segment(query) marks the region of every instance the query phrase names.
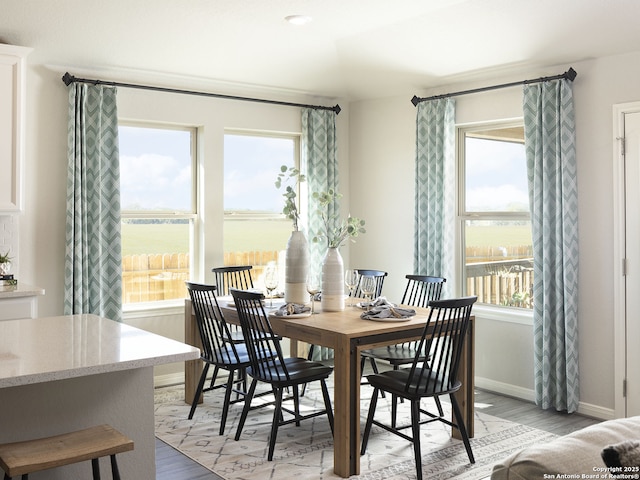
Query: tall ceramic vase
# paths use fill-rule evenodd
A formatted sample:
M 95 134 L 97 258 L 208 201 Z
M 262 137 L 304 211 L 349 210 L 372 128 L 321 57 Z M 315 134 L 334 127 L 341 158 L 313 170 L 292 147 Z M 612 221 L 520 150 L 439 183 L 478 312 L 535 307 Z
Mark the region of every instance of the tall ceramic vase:
M 344 285 L 344 266 L 342 258 L 338 248 L 328 248 L 322 266 L 322 284 L 321 305 L 322 311 L 341 311 L 345 308 Z
M 289 303 L 304 304 L 308 302 L 309 296 L 306 289 L 306 282 L 309 265 L 309 257 L 307 241 L 302 231 L 293 231 L 287 243 L 285 263 L 285 302 Z

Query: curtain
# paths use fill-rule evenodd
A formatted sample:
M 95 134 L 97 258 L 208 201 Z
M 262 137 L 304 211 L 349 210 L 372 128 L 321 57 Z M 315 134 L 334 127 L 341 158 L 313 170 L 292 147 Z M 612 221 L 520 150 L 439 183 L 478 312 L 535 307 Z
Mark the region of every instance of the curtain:
M 571 83 L 567 80 L 524 85 L 523 109 L 524 113 L 525 142 L 531 212 L 534 260 L 534 358 L 536 403 L 544 410 L 553 407 L 557 410 L 576 411 L 579 402 L 578 337 L 577 313 L 578 301 L 578 213 L 574 109 Z
M 118 321 L 122 318 L 121 254 L 118 131 L 116 89 L 111 87 L 72 82 L 69 88 L 68 163 L 64 310 L 65 314 L 90 313 Z
M 417 107 L 416 130 L 415 195 L 414 266 L 414 273 L 446 277 L 447 281 L 443 290 L 443 299 L 451 295 L 447 291 L 454 283 L 454 252 L 451 246 L 455 244 L 455 111 L 455 102 L 451 97 L 418 103 Z
M 317 203 L 312 197 L 313 192 L 324 192 L 332 189 L 338 191 L 338 171 L 336 133 L 336 115 L 335 111 L 307 108 L 303 108 L 302 113 L 302 165 L 307 177 L 307 213 L 308 236 L 310 255 L 310 271 L 320 272 L 323 259 L 326 252 L 326 242 L 312 242 L 313 237 L 322 230 L 322 222 L 318 209 Z M 315 359 L 324 359 L 334 357 L 332 349 L 317 346 L 314 350 Z M 329 218 L 338 218 L 334 213 L 339 213 L 339 204 L 337 201 L 327 206 Z

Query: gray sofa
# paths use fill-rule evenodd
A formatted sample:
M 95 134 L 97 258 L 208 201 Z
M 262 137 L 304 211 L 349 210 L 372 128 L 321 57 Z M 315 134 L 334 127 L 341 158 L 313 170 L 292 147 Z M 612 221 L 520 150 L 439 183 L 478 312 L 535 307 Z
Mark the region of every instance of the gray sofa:
M 510 456 L 494 467 L 490 480 L 530 480 L 558 478 L 609 478 L 601 453 L 607 446 L 617 444 L 629 440 L 640 440 L 640 416 L 606 421 L 583 429 L 541 445 L 532 445 Z

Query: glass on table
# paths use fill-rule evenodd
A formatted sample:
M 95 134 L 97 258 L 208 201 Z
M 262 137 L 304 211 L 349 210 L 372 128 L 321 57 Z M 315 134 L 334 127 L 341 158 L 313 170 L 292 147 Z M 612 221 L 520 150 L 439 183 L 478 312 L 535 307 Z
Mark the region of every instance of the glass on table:
M 369 309 L 373 300 L 373 295 L 376 289 L 376 279 L 372 276 L 362 276 L 360 283 L 360 289 L 364 295 L 365 301 L 369 301 L 368 309 Z
M 310 294 L 311 312 L 313 315 L 315 312 L 315 297 L 321 290 L 321 282 L 320 275 L 316 273 L 310 273 L 307 278 L 306 285 L 307 292 Z
M 349 294 L 350 302 L 347 306 L 354 306 L 353 302 L 352 297 L 354 289 L 358 285 L 359 275 L 358 271 L 355 269 L 347 269 L 345 272 L 345 284 L 349 290 Z
M 273 291 L 277 288 L 278 284 L 278 271 L 277 266 L 274 262 L 270 262 L 265 268 L 264 273 L 264 284 L 269 296 L 270 300 L 269 308 L 273 308 Z

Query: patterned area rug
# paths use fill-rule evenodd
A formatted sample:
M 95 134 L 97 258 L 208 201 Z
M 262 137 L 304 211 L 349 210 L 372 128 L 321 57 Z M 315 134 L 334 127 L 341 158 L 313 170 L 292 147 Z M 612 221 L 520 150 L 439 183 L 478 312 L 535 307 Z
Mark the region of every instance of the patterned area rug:
M 203 404 L 199 405 L 192 421 L 187 419 L 190 406 L 183 402 L 183 385 L 157 389 L 155 411 L 157 437 L 223 478 L 228 480 L 263 479 L 339 479 L 333 472 L 333 440 L 326 417 L 321 416 L 302 422 L 300 427 L 290 424 L 279 428 L 273 462 L 266 461 L 268 439 L 273 411 L 267 406 L 250 412 L 239 442 L 233 439 L 242 407 L 240 403 L 231 406 L 224 436 L 218 435 L 220 410 L 223 394 L 222 389 L 207 393 Z M 432 480 L 481 480 L 490 476 L 493 465 L 513 452 L 531 444 L 548 441 L 556 436 L 546 432 L 484 414 L 476 409 L 475 436 L 471 441 L 476 463 L 470 464 L 462 442 L 451 438 L 450 428 L 438 421 L 421 427 L 423 476 Z M 366 480 L 407 480 L 416 478 L 412 444 L 381 429 L 373 427 L 366 455 L 361 457 L 361 475 L 350 478 Z M 302 399 L 302 408 L 319 409 L 323 406 L 319 385 L 313 385 Z M 378 404 L 376 418 L 386 421 L 390 416 L 390 400 L 380 398 Z M 372 389 L 363 385 L 361 407 L 362 425 L 364 425 Z M 405 404 L 399 404 L 398 421 L 408 423 L 409 411 Z M 443 402 L 445 411 L 449 406 Z

